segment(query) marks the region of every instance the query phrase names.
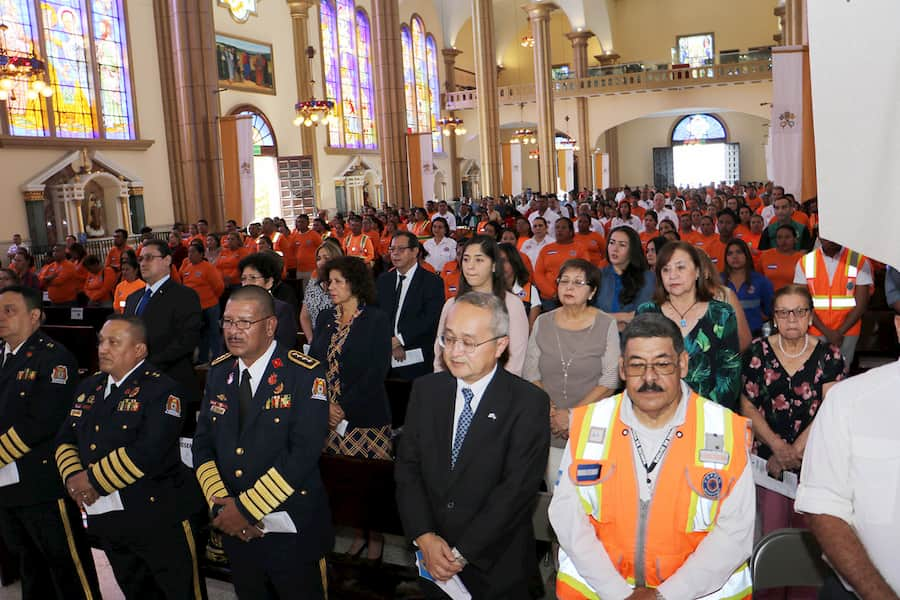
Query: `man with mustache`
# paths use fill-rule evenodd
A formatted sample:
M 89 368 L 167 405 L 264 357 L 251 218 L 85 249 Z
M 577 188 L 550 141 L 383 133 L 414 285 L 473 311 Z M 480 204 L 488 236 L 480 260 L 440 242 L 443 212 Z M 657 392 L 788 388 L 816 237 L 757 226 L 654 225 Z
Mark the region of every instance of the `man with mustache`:
M 624 393 L 572 410 L 570 435 L 548 514 L 560 543 L 557 596 L 565 600 L 593 598 L 639 600 L 697 598 L 751 598 L 751 576 L 746 562 L 752 551 L 755 510 L 755 490 L 747 453 L 751 442 L 750 421 L 693 392 L 681 379 L 687 374 L 688 360 L 679 328 L 661 315 L 637 315 L 621 334 L 620 375 L 626 384 Z

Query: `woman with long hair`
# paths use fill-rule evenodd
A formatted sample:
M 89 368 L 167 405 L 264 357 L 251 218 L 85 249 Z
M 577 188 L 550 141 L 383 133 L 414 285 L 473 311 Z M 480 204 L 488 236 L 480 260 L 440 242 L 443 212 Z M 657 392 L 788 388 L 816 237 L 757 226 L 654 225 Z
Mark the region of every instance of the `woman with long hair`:
M 723 284 L 735 292 L 745 315 L 752 337 L 759 337 L 763 322 L 771 317 L 774 290 L 771 282 L 760 273 L 754 270 L 752 257 L 749 247 L 743 240 L 733 239 L 725 247 L 725 270 L 721 275 Z
M 701 251 L 686 242 L 670 242 L 662 247 L 657 257 L 656 274 L 656 287 L 652 301 L 638 307 L 637 313 L 660 312 L 675 323 L 684 337 L 685 348 L 689 356 L 688 375 L 683 379 L 697 393 L 734 411 L 739 410 L 741 362 L 736 311 L 729 303 L 717 300 L 718 284 L 704 275 Z
M 504 257 L 496 241 L 491 236 L 477 235 L 465 242 L 461 264 L 458 297 L 470 291 L 491 293 L 503 300 L 510 317 L 508 357 L 504 368 L 516 375 L 521 375 L 528 341 L 529 329 L 527 316 L 522 309 L 522 302 L 520 298 L 508 291 L 503 270 Z M 449 298 L 443 307 L 438 326 L 438 339 L 442 332 L 447 314 L 455 302 L 455 298 Z M 436 338 L 434 367 L 436 372 L 445 370 L 442 351 Z
M 523 261 L 522 256 L 512 243 L 500 243 L 499 247 L 504 256 L 503 268 L 504 278 L 508 290 L 521 299 L 528 319 L 530 330 L 541 311 L 541 299 L 537 287 L 531 283 L 529 271 Z
M 607 243 L 607 258 L 610 264 L 601 270 L 601 285 L 593 301 L 593 305 L 616 319 L 620 330 L 632 319 L 638 306 L 650 300 L 655 287 L 655 278 L 653 272 L 649 270 L 647 262 L 642 250 L 640 237 L 634 229 L 628 226 L 621 226 L 611 230 Z

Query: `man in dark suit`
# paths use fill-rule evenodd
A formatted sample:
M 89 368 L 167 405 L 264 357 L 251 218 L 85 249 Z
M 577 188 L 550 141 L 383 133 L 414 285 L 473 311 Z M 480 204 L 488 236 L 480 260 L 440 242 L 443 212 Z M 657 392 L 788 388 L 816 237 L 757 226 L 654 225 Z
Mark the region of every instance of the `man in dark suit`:
M 418 257 L 421 250 L 419 242 L 415 235 L 406 231 L 396 232 L 390 243 L 390 256 L 394 269 L 379 276 L 376 283 L 377 303 L 381 309 L 391 316 L 394 334 L 392 340 L 392 357 L 399 361 L 405 360 L 407 352 L 414 349 L 420 349 L 423 355 L 423 362 L 392 369 L 389 376 L 394 378 L 412 380 L 433 370 L 434 354 L 433 347 L 441 312 L 444 302 L 443 284 L 441 278 L 419 266 Z
M 240 599 L 299 598 L 312 600 L 324 598 L 323 556 L 334 546 L 328 499 L 319 472 L 319 458 L 329 430 L 325 370 L 316 359 L 281 346 L 275 339 L 276 324 L 273 297 L 261 287 L 247 285 L 233 292 L 227 303 L 222 322 L 228 352 L 212 362 L 193 446 L 193 464 L 216 528 L 223 532 L 223 546 L 231 564 L 232 581 Z
M 198 297 L 195 291 L 170 279 L 171 267 L 171 251 L 168 245 L 160 240 L 151 240 L 146 243 L 139 259 L 142 279 L 147 283 L 145 289 L 131 294 L 126 300 L 124 315 L 140 317 L 147 327 L 148 361 L 180 384 L 185 395 L 186 415 L 194 415 L 199 396 L 199 390 L 192 364 L 193 353 L 199 342 L 202 325 L 202 311 Z M 193 430 L 193 418 L 189 417 L 185 425 L 188 431 Z
M 396 497 L 405 532 L 418 545 L 426 568 L 436 581 L 446 581 L 457 575 L 475 599 L 516 600 L 529 597 L 527 581 L 536 568 L 534 532 L 531 519 L 549 451 L 549 398 L 543 390 L 507 372 L 497 361 L 508 346 L 508 315 L 502 302 L 490 294 L 471 292 L 458 298 L 449 314 L 440 341 L 448 371 L 416 379 L 395 465 Z M 434 583 L 424 583 L 427 598 L 447 598 Z

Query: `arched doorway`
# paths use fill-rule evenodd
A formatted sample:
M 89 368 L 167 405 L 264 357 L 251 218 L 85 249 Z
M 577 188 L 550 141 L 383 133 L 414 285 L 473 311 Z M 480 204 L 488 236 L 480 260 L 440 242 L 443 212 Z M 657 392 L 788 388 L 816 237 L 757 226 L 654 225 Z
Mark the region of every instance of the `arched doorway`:
M 282 212 L 278 163 L 278 148 L 274 130 L 269 120 L 262 111 L 251 105 L 240 105 L 230 110 L 229 115 L 245 115 L 251 118 L 253 153 L 254 199 L 254 219 L 257 220 L 274 215 L 283 216 Z
M 673 185 L 684 187 L 699 187 L 716 184 L 723 182 L 730 185 L 740 179 L 740 149 L 738 143 L 729 143 L 728 131 L 724 122 L 718 116 L 708 113 L 695 113 L 681 116 L 674 122 L 671 131 L 669 148 L 653 148 L 654 182 L 657 188 Z

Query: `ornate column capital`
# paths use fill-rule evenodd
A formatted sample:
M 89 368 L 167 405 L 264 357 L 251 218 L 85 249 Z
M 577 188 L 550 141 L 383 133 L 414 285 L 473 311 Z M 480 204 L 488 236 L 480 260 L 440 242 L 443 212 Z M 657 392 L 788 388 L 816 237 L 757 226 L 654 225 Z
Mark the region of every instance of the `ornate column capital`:
M 532 2 L 522 6 L 522 8 L 527 14 L 530 20 L 534 21 L 537 20 L 549 19 L 550 13 L 560 7 L 552 2 Z
M 309 8 L 315 5 L 315 0 L 287 0 L 290 12 L 292 18 L 299 18 L 301 19 L 308 18 L 308 14 Z
M 455 63 L 456 57 L 464 52 L 454 47 L 449 48 L 442 48 L 441 52 L 444 57 L 445 63 Z
M 565 34 L 566 38 L 569 39 L 572 44 L 573 48 L 586 47 L 589 41 L 595 34 L 589 30 L 577 30 Z

